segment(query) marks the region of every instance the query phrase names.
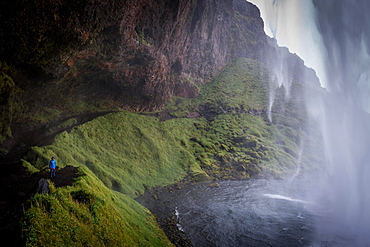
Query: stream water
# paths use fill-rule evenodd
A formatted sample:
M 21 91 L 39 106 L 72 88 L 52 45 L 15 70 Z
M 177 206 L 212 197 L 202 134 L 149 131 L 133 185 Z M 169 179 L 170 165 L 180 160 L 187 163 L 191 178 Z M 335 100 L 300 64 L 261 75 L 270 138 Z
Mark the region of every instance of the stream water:
M 220 187 L 214 188 L 205 185 L 192 187 L 178 191 L 172 194 L 169 202 L 177 215 L 178 226 L 191 241 L 193 245 L 198 247 L 213 246 L 235 247 L 240 246 L 333 246 L 356 246 L 352 239 L 345 239 L 330 230 L 333 226 L 328 215 L 329 209 L 314 202 L 316 196 L 312 192 L 321 190 L 319 185 L 314 183 L 309 191 L 303 185 L 308 183 L 299 180 L 292 181 L 269 181 L 265 180 L 245 181 L 228 181 L 220 182 Z

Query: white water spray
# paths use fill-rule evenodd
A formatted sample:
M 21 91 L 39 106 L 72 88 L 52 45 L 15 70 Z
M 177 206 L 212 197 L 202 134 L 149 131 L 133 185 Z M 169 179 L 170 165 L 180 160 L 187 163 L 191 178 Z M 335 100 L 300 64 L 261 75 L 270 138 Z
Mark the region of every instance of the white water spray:
M 269 102 L 267 112 L 268 118 L 271 123 L 272 121 L 272 108 L 274 104 L 276 96 L 276 92 L 279 88 L 284 87 L 285 99 L 289 101 L 290 95 L 292 82 L 292 78 L 289 77 L 285 67 L 284 64 L 284 55 L 283 55 L 281 50 L 276 50 L 276 52 L 280 55 L 277 57 L 277 61 L 272 62 L 274 63 L 271 67 L 275 68 L 275 70 L 270 72 L 269 85 Z
M 307 204 L 308 204 L 312 203 L 304 200 L 298 199 L 297 199 L 285 196 L 274 194 L 264 194 L 264 196 L 269 197 L 275 199 L 288 200 L 286 201 L 297 202 Z
M 323 104 L 308 102 L 309 112 L 314 113 L 320 120 L 325 141 L 325 154 L 328 159 L 328 168 L 330 176 L 323 193 L 324 200 L 318 203 L 326 203 L 331 212 L 332 223 L 319 229 L 330 231 L 339 236 L 354 240 L 352 245 L 365 246 L 370 245 L 370 194 L 368 190 L 370 186 L 370 155 L 368 150 L 370 146 L 370 35 L 370 15 L 366 14 L 370 7 L 370 1 L 361 0 L 249 0 L 260 8 L 262 17 L 265 23 L 265 32 L 272 37 L 276 38 L 279 45 L 288 47 L 290 51 L 298 54 L 305 62 L 306 66 L 313 68 L 319 77 L 322 86 L 326 88 L 330 93 Z

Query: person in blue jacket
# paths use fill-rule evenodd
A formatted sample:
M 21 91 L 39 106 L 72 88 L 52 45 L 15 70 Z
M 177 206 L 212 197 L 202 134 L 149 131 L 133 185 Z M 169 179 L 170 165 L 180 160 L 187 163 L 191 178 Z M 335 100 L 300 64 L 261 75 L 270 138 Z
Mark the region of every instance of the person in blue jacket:
M 49 163 L 50 174 L 51 178 L 55 178 L 56 177 L 55 173 L 56 167 L 57 169 L 56 159 L 55 157 L 51 157 L 51 159 Z

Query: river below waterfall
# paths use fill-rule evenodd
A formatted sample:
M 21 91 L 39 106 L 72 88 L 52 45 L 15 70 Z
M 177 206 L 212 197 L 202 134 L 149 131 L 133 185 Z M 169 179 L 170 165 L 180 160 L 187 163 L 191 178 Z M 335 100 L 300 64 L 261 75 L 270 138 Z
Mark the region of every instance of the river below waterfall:
M 166 192 L 157 191 L 138 200 L 156 215 L 163 214 L 163 211 L 158 211 L 158 207 L 165 208 L 175 214 L 178 229 L 190 240 L 192 245 L 198 247 L 218 246 L 223 247 L 252 246 L 326 246 L 330 247 L 347 246 L 354 246 L 354 242 L 331 233 L 330 228 L 331 223 L 327 213 L 330 209 L 315 203 L 313 199 L 313 194 L 321 189 L 317 184 L 311 184 L 307 190 L 307 180 L 296 179 L 292 181 L 284 180 L 260 180 L 238 181 L 225 181 L 219 182 L 219 187 L 213 187 L 206 184 L 198 184 L 180 189 L 172 189 Z M 185 246 L 180 244 L 177 246 Z

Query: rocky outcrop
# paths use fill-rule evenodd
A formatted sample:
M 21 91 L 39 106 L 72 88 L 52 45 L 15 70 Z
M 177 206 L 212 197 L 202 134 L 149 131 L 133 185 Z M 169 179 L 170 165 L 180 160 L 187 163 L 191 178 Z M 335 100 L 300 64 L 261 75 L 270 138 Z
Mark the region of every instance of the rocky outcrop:
M 50 189 L 49 188 L 49 184 L 47 180 L 48 179 L 42 178 L 38 181 L 37 188 L 37 193 L 44 194 L 49 193 Z
M 130 92 L 134 91 L 136 97 L 140 98 L 140 104 L 124 103 L 135 110 L 151 110 L 160 108 L 174 95 L 191 97 L 196 95 L 196 84 L 204 83 L 208 79 L 223 68 L 231 60 L 240 56 L 255 58 L 259 57 L 261 49 L 266 43 L 263 31 L 263 24 L 256 7 L 244 1 L 228 1 L 224 0 L 210 1 L 205 0 L 177 1 L 167 1 L 134 1 L 125 5 L 124 14 L 120 27 L 122 38 L 122 46 L 119 59 L 125 58 L 123 63 L 117 63 L 109 69 L 114 75 L 114 79 L 120 87 L 126 87 L 124 91 Z
M 158 0 L 154 1 L 138 0 L 130 1 L 96 0 L 92 1 L 80 0 L 73 3 L 69 1 L 43 1 L 29 0 L 22 3 L 2 3 L 2 8 L 9 9 L 8 15 L 1 16 L 2 22 L 7 24 L 0 34 L 2 41 L 1 59 L 28 76 L 14 79 L 24 90 L 36 84 L 47 85 L 55 80 L 77 90 L 82 96 L 89 97 L 97 94 L 101 97 L 116 100 L 122 107 L 135 111 L 147 111 L 160 109 L 173 95 L 192 97 L 197 95 L 196 85 L 204 82 L 220 70 L 231 60 L 240 56 L 258 59 L 262 48 L 267 44 L 263 30 L 263 23 L 255 6 L 242 0 Z M 88 85 L 99 90 L 92 92 L 85 89 Z

